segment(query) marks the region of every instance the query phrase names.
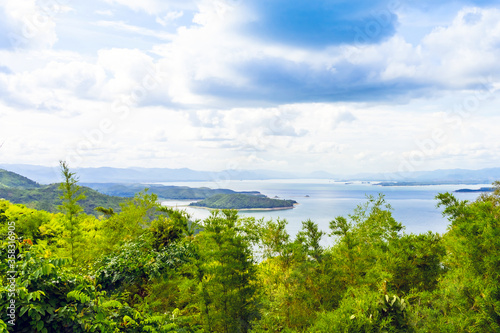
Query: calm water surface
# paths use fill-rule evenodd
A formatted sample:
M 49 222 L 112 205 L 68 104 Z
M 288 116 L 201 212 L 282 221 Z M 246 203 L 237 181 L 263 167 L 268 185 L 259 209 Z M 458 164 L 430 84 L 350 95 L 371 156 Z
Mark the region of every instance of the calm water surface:
M 475 185 L 444 185 L 422 186 L 398 186 L 384 187 L 367 183 L 356 182 L 349 184 L 324 180 L 267 180 L 263 181 L 227 181 L 219 183 L 211 182 L 178 182 L 160 183 L 166 185 L 218 188 L 226 188 L 237 191 L 246 191 L 257 190 L 271 198 L 276 196 L 282 199 L 292 199 L 300 203 L 294 209 L 274 211 L 240 211 L 241 216 L 252 216 L 256 218 L 275 219 L 279 217 L 288 221 L 288 232 L 293 235 L 302 228 L 302 221 L 310 219 L 318 224 L 321 229 L 328 232 L 329 222 L 338 216 L 346 216 L 352 213 L 356 206 L 366 202 L 366 195 L 376 196 L 380 193 L 384 194 L 387 202 L 392 206 L 394 218 L 405 226 L 406 233 L 423 233 L 429 231 L 442 233 L 446 231 L 449 221 L 441 215 L 442 208 L 436 208 L 437 200 L 433 199 L 438 193 L 449 192 L 463 188 L 469 188 L 473 189 L 485 186 L 490 186 L 490 184 Z M 210 215 L 209 210 L 183 207 L 194 219 L 204 219 Z M 457 198 L 463 200 L 475 200 L 480 193 L 453 193 Z M 164 201 L 164 205 L 175 206 L 185 205 L 192 201 L 175 201 L 170 200 Z

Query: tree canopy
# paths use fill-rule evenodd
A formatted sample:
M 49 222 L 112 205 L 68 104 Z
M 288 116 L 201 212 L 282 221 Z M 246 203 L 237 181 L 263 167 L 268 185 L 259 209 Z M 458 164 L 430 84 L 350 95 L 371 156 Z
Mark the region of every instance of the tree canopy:
M 119 212 L 102 206 L 98 217 L 86 214 L 79 205 L 83 197 L 77 177 L 62 163 L 63 176 L 61 212 L 47 212 L 0 199 L 0 280 L 0 331 L 21 332 L 378 332 L 500 332 L 500 183 L 495 183 L 495 192 L 483 194 L 474 202 L 460 201 L 449 193 L 438 194 L 437 201 L 450 223 L 447 233 L 406 234 L 401 223 L 395 220 L 383 196 L 369 197 L 348 216 L 332 217 L 329 230 L 322 230 L 311 220 L 303 221 L 301 230 L 293 237 L 288 233 L 286 220 L 260 220 L 240 217 L 235 210 L 215 211 L 204 221 L 193 221 L 185 212 L 163 207 L 159 204 L 157 195 L 144 190 L 122 204 Z M 14 315 L 9 317 L 10 306 Z

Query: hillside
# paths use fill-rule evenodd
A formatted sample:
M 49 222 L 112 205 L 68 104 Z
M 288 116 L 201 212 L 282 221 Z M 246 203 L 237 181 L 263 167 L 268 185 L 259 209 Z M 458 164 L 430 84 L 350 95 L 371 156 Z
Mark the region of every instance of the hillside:
M 61 193 L 59 189 L 59 184 L 52 184 L 50 185 L 30 189 L 20 188 L 0 188 L 0 198 L 6 199 L 12 203 L 20 204 L 24 204 L 31 208 L 45 210 L 51 212 L 58 212 L 57 208 L 61 203 L 60 197 Z M 120 211 L 120 204 L 126 201 L 128 199 L 119 197 L 102 194 L 88 187 L 81 187 L 85 191 L 86 199 L 79 202 L 85 213 L 95 215 L 96 213 L 94 209 L 100 206 L 107 208 L 112 208 L 116 211 Z
M 39 184 L 31 180 L 26 177 L 20 175 L 0 168 L 0 188 L 22 187 L 23 188 L 36 188 L 40 186 Z
M 218 194 L 199 202 L 191 203 L 190 206 L 211 208 L 216 209 L 279 209 L 292 208 L 297 202 L 293 200 L 285 200 L 271 199 L 266 197 L 249 195 L 247 194 Z

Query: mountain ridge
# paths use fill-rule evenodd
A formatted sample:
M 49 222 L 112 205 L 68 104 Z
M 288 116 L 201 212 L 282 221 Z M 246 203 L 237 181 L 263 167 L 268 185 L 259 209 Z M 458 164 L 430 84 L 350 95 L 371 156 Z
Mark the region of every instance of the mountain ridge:
M 214 172 L 193 170 L 186 168 L 173 169 L 167 168 L 151 168 L 137 167 L 125 168 L 103 167 L 96 167 L 92 168 L 77 168 L 73 169 L 79 178 L 80 182 L 89 183 L 144 183 L 167 182 L 224 182 L 230 180 L 259 180 L 282 179 L 328 179 L 342 181 L 393 181 L 416 182 L 452 182 L 456 181 L 476 183 L 490 183 L 500 178 L 500 168 L 487 168 L 475 170 L 458 168 L 452 169 L 441 169 L 426 171 L 419 171 L 400 173 L 395 172 L 379 173 L 362 173 L 342 176 L 323 171 L 317 171 L 309 173 L 295 173 L 261 169 L 255 170 L 226 170 Z M 51 167 L 23 164 L 0 164 L 0 168 L 20 174 L 41 184 L 47 184 L 61 181 L 59 166 Z

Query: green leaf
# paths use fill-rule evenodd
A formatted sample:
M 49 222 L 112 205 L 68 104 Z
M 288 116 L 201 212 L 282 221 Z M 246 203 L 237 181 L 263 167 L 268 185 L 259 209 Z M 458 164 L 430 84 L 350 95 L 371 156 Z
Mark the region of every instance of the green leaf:
M 19 313 L 19 316 L 23 316 L 24 314 L 28 309 L 28 307 L 24 306 L 22 306 Z

